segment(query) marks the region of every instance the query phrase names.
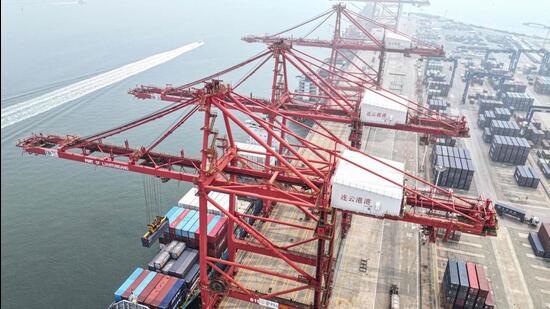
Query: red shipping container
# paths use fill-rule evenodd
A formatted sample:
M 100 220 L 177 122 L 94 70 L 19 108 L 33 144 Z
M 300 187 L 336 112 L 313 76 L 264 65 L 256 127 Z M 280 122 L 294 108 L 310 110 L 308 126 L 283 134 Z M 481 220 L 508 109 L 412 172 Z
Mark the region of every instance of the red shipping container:
M 539 229 L 538 234 L 541 243 L 543 247 L 544 251 L 550 251 L 550 223 L 546 222 L 548 223 L 542 223 Z
M 227 218 L 222 216 L 214 228 L 212 230 L 211 234 L 208 235 L 209 241 L 216 242 L 214 243 L 219 243 L 219 239 L 221 236 L 225 236 L 225 232 L 227 229 Z
M 198 248 L 199 244 L 200 230 L 200 224 L 194 232 L 194 238 L 190 240 L 190 247 L 194 248 Z M 207 228 L 208 226 L 215 216 L 214 214 L 208 214 L 207 219 Z
M 494 302 L 494 297 L 491 284 L 489 282 L 489 292 L 485 301 L 485 304 L 484 309 L 493 309 L 495 305 Z
M 486 275 L 484 267 L 482 265 L 476 264 L 475 266 L 476 270 L 479 289 L 478 294 L 475 305 L 475 308 L 483 308 L 484 304 L 489 292 L 490 287 Z
M 162 290 L 170 281 L 170 276 L 163 275 L 161 279 L 146 298 L 144 302 L 145 305 L 151 306 L 154 301 Z
M 150 272 L 151 271 L 145 270 L 144 270 L 128 288 L 122 295 L 123 300 L 124 299 L 128 299 L 130 295 L 139 285 Z
M 139 303 L 143 303 L 156 286 L 165 275 L 161 274 L 162 273 L 157 273 L 156 275 L 147 286 L 140 294 L 138 297 L 138 301 Z
M 171 235 L 174 236 L 175 236 L 175 229 L 180 222 L 184 219 L 189 212 L 190 211 L 189 209 L 185 209 L 171 224 L 170 222 L 169 230 Z
M 160 290 L 151 302 L 150 305 L 155 306 L 153 307 L 158 307 L 162 301 L 163 301 L 166 296 L 166 295 L 172 288 L 178 279 L 170 276 L 167 276 L 169 279 L 167 283 Z

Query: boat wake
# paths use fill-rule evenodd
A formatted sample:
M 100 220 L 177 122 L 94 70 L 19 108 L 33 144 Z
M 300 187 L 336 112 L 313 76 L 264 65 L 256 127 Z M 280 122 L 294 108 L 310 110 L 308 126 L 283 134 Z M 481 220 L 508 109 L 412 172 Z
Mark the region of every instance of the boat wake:
M 154 55 L 118 68 L 92 77 L 72 84 L 29 100 L 6 107 L 1 110 L 1 127 L 2 129 L 55 108 L 115 83 L 169 61 L 204 44 L 201 40 L 172 50 Z

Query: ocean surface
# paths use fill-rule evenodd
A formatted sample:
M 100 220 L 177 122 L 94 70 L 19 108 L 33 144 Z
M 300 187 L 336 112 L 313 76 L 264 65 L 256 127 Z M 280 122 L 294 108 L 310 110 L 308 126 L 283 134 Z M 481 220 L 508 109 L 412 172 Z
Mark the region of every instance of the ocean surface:
M 135 61 L 197 41 L 205 41 L 204 45 L 173 60 L 37 116 L 1 130 L 1 308 L 105 308 L 113 299 L 112 293 L 137 266 L 143 266 L 155 252 L 141 247 L 139 237 L 145 232 L 146 216 L 142 176 L 115 170 L 48 158 L 23 155 L 15 145 L 17 140 L 33 132 L 87 134 L 104 130 L 159 109 L 167 103 L 156 101 L 139 101 L 127 94 L 128 89 L 140 84 L 184 84 L 243 60 L 263 50 L 264 46 L 244 43 L 240 39 L 243 35 L 271 33 L 297 23 L 329 8 L 335 2 L 322 0 L 291 1 L 241 0 L 230 1 L 124 0 L 90 0 L 82 4 L 72 1 L 11 1 L 1 3 L 2 37 L 1 108 L 12 105 Z M 186 154 L 198 154 L 200 118 L 193 118 L 170 139 L 166 150 L 175 151 L 185 149 Z M 173 121 L 173 117 L 125 135 L 132 145 L 147 144 Z M 162 210 L 166 212 L 191 185 L 172 181 L 162 185 Z M 243 85 L 240 93 L 268 96 L 270 88 L 270 69 L 259 71 L 260 77 Z M 232 75 L 226 81 L 235 81 L 238 76 Z M 531 15 L 545 15 L 540 9 Z M 443 1 L 433 0 L 434 7 Z

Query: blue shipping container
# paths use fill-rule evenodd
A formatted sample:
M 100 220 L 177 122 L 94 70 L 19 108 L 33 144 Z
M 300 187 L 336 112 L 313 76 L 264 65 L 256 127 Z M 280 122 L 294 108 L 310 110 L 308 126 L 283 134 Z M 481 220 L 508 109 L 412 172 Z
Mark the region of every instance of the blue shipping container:
M 117 301 L 121 301 L 122 299 L 122 295 L 128 288 L 139 276 L 144 270 L 142 268 L 138 267 L 127 279 L 119 288 L 114 294 L 116 302 Z

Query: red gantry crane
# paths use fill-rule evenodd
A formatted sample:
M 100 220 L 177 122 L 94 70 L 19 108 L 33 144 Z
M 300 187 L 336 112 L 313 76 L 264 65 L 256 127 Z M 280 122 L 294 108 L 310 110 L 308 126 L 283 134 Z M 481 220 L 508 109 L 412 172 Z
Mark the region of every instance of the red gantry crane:
M 305 106 L 294 101 L 288 88 L 287 65 L 315 74 L 312 58 L 291 48 L 290 44 L 279 42 L 255 57 L 228 69 L 182 87 L 166 89 L 157 94 L 175 103 L 146 116 L 109 130 L 88 136 L 35 134 L 17 143 L 26 153 L 47 156 L 174 180 L 192 183 L 197 186 L 199 198 L 200 288 L 203 308 L 214 308 L 223 300 L 234 299 L 276 308 L 328 308 L 335 262 L 334 247 L 339 210 L 331 206 L 333 176 L 339 162 L 346 162 L 361 172 L 367 173 L 399 188 L 403 194 L 402 205 L 398 215 L 386 215 L 381 218 L 417 223 L 432 229 L 446 229 L 448 235 L 454 231 L 484 235 L 496 235 L 497 221 L 491 201 L 481 198 L 464 198 L 430 183 L 347 144 L 322 124 L 320 120 L 350 122 L 350 115 L 357 114 L 357 102 L 351 102 L 325 78 L 315 77 L 324 94 L 324 104 Z M 207 204 L 213 205 L 228 218 L 227 259 L 208 255 L 207 222 Z M 194 133 L 185 131 L 185 140 L 195 136 L 203 141 L 200 157 L 188 157 L 184 149 L 175 153 L 165 153 L 157 149 L 192 117 L 200 117 L 202 124 Z M 276 71 L 273 77 L 272 96 L 270 100 L 262 100 L 240 94 L 235 90 L 269 60 L 274 58 Z M 131 130 L 161 121 L 169 115 L 178 117 L 160 136 L 146 146 L 132 147 L 128 140 L 121 146 L 107 141 L 114 137 L 122 137 Z M 347 149 L 421 184 L 422 188 L 414 188 L 394 180 L 367 165 L 359 164 L 341 155 Z M 262 199 L 267 206 L 261 217 L 238 212 L 235 204 L 238 197 Z M 214 78 L 258 61 L 257 66 L 232 87 Z M 261 145 L 265 151 L 256 151 L 238 148 L 235 137 L 238 131 Z M 227 210 L 208 196 L 209 191 L 229 194 L 230 200 Z M 295 132 L 298 127 L 309 130 L 328 143 L 305 139 Z M 148 98 L 157 93 L 156 89 L 140 88 L 131 92 L 138 97 Z M 267 138 L 263 138 L 251 130 L 244 118 L 266 131 Z M 239 240 L 232 232 L 237 225 L 251 236 Z M 263 163 L 246 159 L 246 153 L 265 156 Z M 363 82 L 351 73 L 334 73 L 358 83 Z M 312 119 L 314 127 L 298 121 L 296 117 Z M 254 218 L 262 224 L 249 225 L 247 218 Z M 281 239 L 281 230 L 295 237 Z M 301 214 L 304 220 L 287 215 L 294 212 Z M 258 257 L 268 258 L 267 262 L 260 263 Z
M 216 73 L 196 82 L 177 87 L 168 86 L 164 88 L 152 86 L 143 86 L 130 90 L 130 94 L 142 99 L 158 98 L 165 101 L 180 102 L 188 97 L 189 87 L 254 62 L 259 62 L 251 71 L 236 87 L 256 72 L 270 59 L 274 59 L 274 70 L 272 100 L 254 100 L 264 102 L 266 106 L 271 106 L 285 115 L 299 119 L 305 119 L 346 123 L 351 126 L 349 141 L 354 148 L 361 148 L 363 126 L 367 126 L 413 132 L 437 136 L 454 136 L 463 137 L 470 136 L 465 117 L 443 115 L 429 109 L 416 102 L 380 87 L 360 75 L 348 72 L 307 54 L 292 47 L 291 42 L 280 40 L 271 44 L 269 50 L 223 71 Z M 384 100 L 385 104 L 392 104 L 406 110 L 406 119 L 399 121 L 388 118 L 384 111 L 370 112 L 370 106 L 362 106 L 363 92 L 372 94 L 376 98 Z M 309 78 L 320 89 L 320 94 L 312 94 L 291 92 L 288 87 L 287 66 L 291 66 Z M 342 221 L 343 227 L 341 231 L 344 238 L 351 223 L 351 216 L 345 215 Z M 253 112 L 266 113 L 265 109 L 256 105 L 251 101 L 246 101 Z M 313 97 L 323 99 L 325 103 L 303 100 L 303 97 Z M 353 89 L 360 92 L 359 96 L 349 94 L 346 89 Z M 336 86 L 333 81 L 337 79 L 341 81 Z M 328 77 L 322 77 L 323 73 Z
M 367 3 L 371 5 L 370 10 L 372 18 L 384 24 L 394 28 L 397 28 L 403 5 L 407 4 L 419 7 L 431 5 L 428 0 L 348 0 L 355 2 L 362 2 Z
M 283 40 L 290 42 L 296 46 L 331 48 L 331 55 L 328 62 L 332 68 L 336 68 L 339 58 L 346 61 L 365 76 L 373 80 L 377 85 L 381 85 L 385 57 L 386 53 L 393 53 L 412 54 L 429 57 L 444 57 L 445 54 L 442 47 L 435 47 L 387 25 L 366 17 L 346 8 L 344 4 L 335 4 L 332 9 L 294 26 L 272 35 L 259 36 L 251 35 L 243 37 L 244 41 L 251 43 L 260 42 L 269 44 Z M 329 20 L 333 16 L 335 16 L 333 36 L 331 40 L 307 38 Z M 377 70 L 358 54 L 362 51 L 369 51 L 380 52 Z M 304 36 L 297 38 L 287 35 L 292 31 L 314 23 L 319 22 L 315 27 Z M 342 35 L 342 24 L 346 19 L 352 26 L 347 29 L 346 33 Z M 375 28 L 383 32 L 376 34 L 371 31 Z M 354 29 L 359 32 L 357 36 L 352 33 Z M 354 63 L 355 58 L 360 64 Z M 336 78 L 335 83 L 339 82 Z

